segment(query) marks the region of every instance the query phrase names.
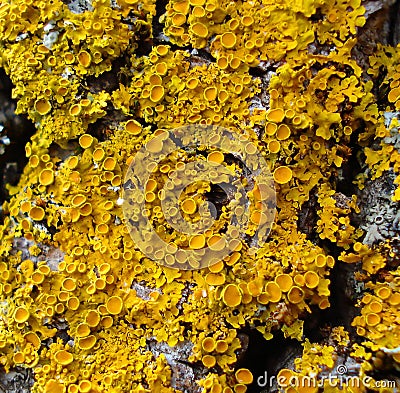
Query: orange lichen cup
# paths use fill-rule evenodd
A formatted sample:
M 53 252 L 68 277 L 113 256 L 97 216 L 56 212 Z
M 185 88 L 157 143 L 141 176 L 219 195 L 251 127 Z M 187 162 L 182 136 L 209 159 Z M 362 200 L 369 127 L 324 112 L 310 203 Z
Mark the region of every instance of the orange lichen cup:
M 221 35 L 221 42 L 222 46 L 228 49 L 233 48 L 236 44 L 237 39 L 235 34 L 231 32 L 226 32 Z
M 72 363 L 74 358 L 72 354 L 65 350 L 60 350 L 55 353 L 54 358 L 57 363 L 64 366 Z
M 293 284 L 293 280 L 291 276 L 287 274 L 279 274 L 275 279 L 275 281 L 283 292 L 287 292 L 291 288 Z
M 307 271 L 304 276 L 305 280 L 305 284 L 308 288 L 312 289 L 317 287 L 318 285 L 320 280 L 318 274 L 313 271 Z
M 54 171 L 51 169 L 45 169 L 41 171 L 39 175 L 39 183 L 45 186 L 51 185 L 54 181 Z
M 216 341 L 211 337 L 206 337 L 202 342 L 202 346 L 203 350 L 207 352 L 213 352 L 216 346 Z
M 107 301 L 106 305 L 107 309 L 108 312 L 113 315 L 117 315 L 118 314 L 122 311 L 123 305 L 122 299 L 118 296 L 111 296 Z
M 300 288 L 296 286 L 293 286 L 289 291 L 287 296 L 290 303 L 297 304 L 304 300 L 304 291 Z
M 200 22 L 196 22 L 198 23 L 194 23 L 191 27 L 192 32 L 197 36 L 202 38 L 206 38 L 208 35 L 208 30 L 207 26 Z
M 292 178 L 292 171 L 289 167 L 285 166 L 281 166 L 277 168 L 276 168 L 273 174 L 275 182 L 279 184 L 284 184 L 289 182 Z
M 237 307 L 240 303 L 241 305 L 242 298 L 242 294 L 240 290 L 237 285 L 231 284 L 229 284 L 223 289 L 222 294 L 222 298 L 224 303 L 229 307 Z
M 40 99 L 35 102 L 35 110 L 41 115 L 45 115 L 50 112 L 51 108 L 52 108 L 50 103 L 48 100 L 44 99 Z
M 278 302 L 281 298 L 282 297 L 282 293 L 280 288 L 277 283 L 273 282 L 268 282 L 266 285 L 266 292 L 268 293 L 270 302 L 274 302 L 272 303 Z
M 271 121 L 272 122 L 278 123 L 282 122 L 285 116 L 285 113 L 283 109 L 281 108 L 275 108 L 277 109 L 272 109 L 268 112 L 266 116 L 267 120 Z
M 25 322 L 29 319 L 30 315 L 29 311 L 24 307 L 21 306 L 17 308 L 16 309 L 14 313 L 14 320 L 18 323 L 23 323 Z
M 205 367 L 210 368 L 215 366 L 216 362 L 216 360 L 214 356 L 210 355 L 204 355 L 202 359 L 202 362 Z
M 240 383 L 247 385 L 252 383 L 253 381 L 253 376 L 249 369 L 243 368 L 239 369 L 235 372 L 235 374 L 236 380 Z

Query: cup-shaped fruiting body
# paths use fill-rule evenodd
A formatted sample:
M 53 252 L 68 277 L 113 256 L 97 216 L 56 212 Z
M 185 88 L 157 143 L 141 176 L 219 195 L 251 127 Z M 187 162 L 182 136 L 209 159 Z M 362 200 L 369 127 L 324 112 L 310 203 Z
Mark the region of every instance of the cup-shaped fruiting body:
M 69 114 L 72 116 L 79 116 L 81 114 L 82 110 L 82 105 L 79 103 L 75 104 L 73 104 L 69 109 Z
M 95 310 L 90 310 L 86 316 L 85 321 L 88 326 L 92 327 L 96 327 L 100 322 L 100 317 L 99 313 Z
M 55 295 L 51 294 L 49 295 L 47 295 L 46 299 L 46 303 L 50 305 L 54 305 L 57 301 L 57 297 Z
M 288 292 L 292 286 L 293 284 L 293 280 L 291 276 L 287 274 L 279 274 L 275 279 L 275 281 L 278 285 L 280 288 L 282 292 Z
M 186 21 L 186 16 L 183 14 L 178 12 L 174 14 L 171 19 L 173 25 L 175 26 L 179 26 L 183 25 Z
M 79 142 L 80 146 L 84 149 L 87 149 L 91 147 L 93 143 L 94 139 L 93 136 L 92 136 L 88 134 L 84 134 L 79 138 Z
M 90 333 L 91 331 L 89 325 L 85 323 L 82 323 L 78 325 L 76 329 L 76 336 L 79 338 L 87 337 Z
M 214 356 L 210 355 L 204 355 L 202 359 L 202 362 L 205 367 L 210 368 L 215 366 L 216 362 L 216 358 Z
M 39 206 L 35 206 L 31 208 L 29 212 L 29 217 L 34 220 L 36 221 L 40 221 L 44 219 L 45 215 L 45 212 L 43 208 Z
M 110 328 L 113 324 L 113 318 L 110 316 L 106 316 L 102 318 L 101 323 L 102 326 L 107 329 L 108 328 Z
M 151 192 L 146 192 L 145 197 L 145 201 L 149 203 L 150 203 L 154 202 L 156 198 L 156 194 L 155 193 L 150 191 Z
M 273 136 L 276 132 L 278 127 L 276 123 L 270 122 L 268 122 L 265 126 L 265 131 L 266 135 L 271 136 Z
M 58 314 L 62 314 L 64 312 L 65 308 L 64 304 L 60 303 L 57 303 L 54 307 L 54 311 Z
M 98 233 L 103 235 L 108 233 L 109 229 L 109 226 L 106 224 L 102 223 L 102 224 L 97 225 L 95 231 Z
M 186 87 L 189 89 L 194 89 L 198 86 L 199 82 L 200 81 L 196 78 L 189 78 L 186 82 Z
M 15 364 L 21 364 L 25 362 L 25 354 L 23 352 L 17 351 L 13 356 L 13 360 Z
M 45 186 L 51 185 L 54 181 L 54 171 L 51 169 L 44 169 L 40 172 L 39 177 L 39 183 Z
M 326 257 L 322 254 L 318 254 L 315 258 L 315 263 L 317 267 L 324 267 L 326 264 Z
M 111 267 L 109 263 L 106 262 L 102 263 L 99 267 L 99 274 L 103 275 L 108 273 L 110 271 Z
M 164 87 L 160 85 L 154 85 L 151 90 L 150 93 L 150 100 L 155 103 L 159 102 L 164 96 Z
M 79 172 L 77 171 L 73 171 L 70 173 L 69 180 L 72 182 L 78 184 L 81 182 L 81 177 Z
M 97 340 L 96 337 L 97 336 L 91 335 L 88 336 L 83 338 L 79 338 L 78 341 L 78 347 L 83 350 L 87 350 L 91 349 L 95 345 Z
M 278 373 L 277 377 L 280 382 L 280 385 L 283 386 L 290 386 L 290 381 L 291 381 L 294 374 L 294 373 L 292 370 L 283 368 Z M 305 384 L 304 386 L 306 386 Z
M 207 87 L 204 91 L 204 98 L 208 101 L 214 101 L 217 97 L 218 91 L 216 87 L 212 86 L 211 87 Z
M 300 274 L 296 274 L 294 278 L 294 282 L 297 286 L 301 287 L 305 285 L 305 280 L 304 275 Z
M 223 302 L 229 307 L 236 307 L 241 304 L 242 298 L 242 293 L 236 284 L 228 284 L 223 290 L 221 294 Z
M 231 57 L 233 58 L 229 60 L 229 66 L 233 69 L 235 70 L 236 69 L 240 66 L 241 63 L 241 59 L 239 57 L 233 56 L 235 57 Z
M 381 312 L 383 308 L 382 303 L 379 302 L 375 300 L 373 301 L 371 301 L 366 308 L 370 310 L 372 313 L 376 313 L 377 314 Z
M 192 13 L 193 17 L 197 18 L 201 18 L 205 16 L 206 12 L 204 8 L 200 6 L 196 6 L 192 9 Z
M 80 302 L 78 298 L 74 296 L 67 300 L 67 308 L 74 311 L 78 309 L 80 304 Z
M 229 346 L 226 340 L 217 340 L 216 342 L 215 351 L 219 353 L 223 353 L 227 351 Z
M 292 171 L 289 167 L 285 166 L 281 166 L 277 168 L 276 168 L 273 174 L 274 179 L 276 183 L 280 184 L 284 184 L 289 182 L 292 178 L 293 174 L 292 175 Z
M 200 249 L 204 247 L 206 243 L 206 241 L 205 236 L 202 234 L 198 234 L 200 235 L 195 235 L 190 238 L 189 243 L 189 247 L 193 249 Z
M 253 381 L 253 376 L 250 370 L 249 370 L 245 368 L 240 368 L 242 369 L 238 369 L 235 373 L 235 377 L 238 382 L 246 385 L 251 384 Z
M 95 285 L 96 289 L 101 290 L 105 289 L 107 283 L 105 279 L 101 278 L 97 278 L 95 281 Z
M 305 280 L 305 284 L 308 288 L 312 289 L 317 287 L 319 283 L 319 277 L 317 273 L 313 271 L 307 271 L 304 276 Z
M 220 56 L 217 61 L 217 66 L 223 70 L 227 69 L 229 65 L 229 61 L 227 57 L 223 56 Z
M 114 157 L 108 157 L 104 160 L 103 165 L 103 169 L 107 171 L 113 171 L 115 168 L 117 163 Z
M 55 361 L 59 364 L 65 366 L 72 363 L 74 358 L 72 354 L 69 352 L 65 350 L 60 350 L 56 352 L 54 356 Z
M 81 206 L 82 204 L 86 202 L 86 196 L 82 194 L 77 194 L 73 196 L 71 201 L 72 205 L 72 206 L 77 207 Z
M 285 116 L 285 111 L 281 108 L 274 108 L 276 109 L 271 109 L 267 114 L 266 116 L 267 120 L 271 121 L 272 122 L 278 123 L 282 122 Z
M 287 119 L 292 119 L 295 115 L 296 112 L 294 110 L 290 109 L 289 109 L 285 111 L 285 117 L 289 118 Z
M 35 154 L 31 156 L 30 155 L 29 161 L 28 163 L 31 168 L 35 168 L 39 165 L 40 161 L 39 157 Z
M 19 307 L 17 307 L 14 313 L 13 318 L 17 323 L 22 323 L 26 322 L 29 318 L 30 317 L 30 313 L 25 307 L 21 306 Z
M 269 298 L 270 302 L 274 303 L 280 301 L 280 300 L 282 296 L 282 292 L 279 286 L 276 282 L 268 282 L 266 285 L 266 291 L 269 296 Z
M 197 205 L 194 199 L 192 198 L 186 198 L 182 203 L 181 207 L 183 212 L 186 214 L 190 214 L 188 215 L 195 213 L 197 209 Z
M 111 296 L 107 301 L 106 305 L 107 309 L 108 312 L 113 315 L 117 315 L 117 314 L 121 313 L 123 307 L 123 303 L 122 299 L 118 296 Z
M 90 66 L 91 62 L 91 55 L 86 51 L 80 51 L 78 55 L 78 60 L 79 64 L 86 68 Z
M 159 75 L 163 76 L 167 74 L 168 70 L 168 65 L 164 62 L 159 62 L 155 67 L 155 72 Z
M 239 260 L 241 258 L 241 254 L 237 251 L 240 251 L 240 249 L 238 250 L 234 250 L 236 251 L 232 253 L 229 258 L 225 259 L 227 260 L 225 261 L 228 266 L 232 266 L 236 264 Z
M 365 294 L 361 300 L 362 303 L 365 304 L 369 304 L 373 299 L 372 295 L 368 293 L 366 294 Z
M 208 30 L 207 26 L 200 22 L 195 22 L 191 27 L 192 32 L 197 36 L 202 38 L 206 38 L 208 35 Z
M 74 291 L 76 288 L 76 283 L 74 279 L 70 278 L 65 278 L 62 283 L 62 288 L 66 291 Z
M 296 286 L 292 286 L 292 287 L 289 291 L 287 296 L 290 303 L 295 304 L 297 304 L 303 301 L 304 297 L 304 292 L 300 287 Z
M 276 132 L 276 136 L 278 140 L 285 140 L 289 138 L 291 133 L 290 128 L 285 124 L 280 124 Z
M 216 342 L 213 337 L 206 337 L 202 342 L 202 347 L 205 352 L 209 352 L 209 353 L 215 350 L 216 346 Z
M 156 190 L 158 185 L 156 180 L 152 179 L 149 179 L 146 184 L 145 189 L 146 192 L 154 192 Z
M 45 99 L 40 99 L 35 102 L 35 109 L 41 116 L 45 115 L 49 113 L 52 107 L 49 101 Z
M 92 387 L 92 383 L 88 380 L 81 380 L 79 383 L 79 392 L 84 393 L 89 393 L 91 391 Z
M 189 0 L 190 5 L 193 6 L 203 6 L 205 4 L 205 0 Z
M 391 292 L 390 288 L 386 287 L 381 287 L 376 290 L 376 295 L 381 299 L 385 300 L 389 298 L 391 294 Z
M 281 146 L 279 141 L 273 140 L 271 141 L 269 141 L 267 147 L 270 152 L 270 153 L 275 154 L 279 152 Z
M 142 127 L 140 123 L 135 120 L 131 119 L 125 123 L 125 128 L 127 132 L 131 135 L 139 135 L 142 131 Z
M 80 207 L 78 211 L 80 215 L 85 216 L 83 217 L 89 216 L 92 212 L 92 206 L 90 202 L 86 202 Z
M 367 325 L 373 327 L 377 325 L 381 322 L 381 318 L 378 314 L 374 313 L 370 313 L 365 316 L 365 320 Z
M 70 295 L 67 291 L 61 290 L 58 295 L 58 297 L 57 295 L 58 299 L 62 302 L 66 302 L 69 299 Z
M 222 261 L 218 261 L 218 262 L 208 267 L 209 271 L 213 273 L 218 273 L 222 271 L 224 267 L 224 262 Z M 210 246 L 209 242 L 207 242 L 208 246 Z
M 234 385 L 234 392 L 237 393 L 246 393 L 247 391 L 247 386 L 243 384 L 242 384 L 239 383 Z
M 221 43 L 223 47 L 229 49 L 233 48 L 236 44 L 237 39 L 235 34 L 231 32 L 226 32 L 222 34 L 220 40 L 221 38 Z
M 225 158 L 223 153 L 219 151 L 213 151 L 215 152 L 210 152 L 207 157 L 207 161 L 213 163 L 219 164 L 223 163 L 223 162 Z
M 100 147 L 97 147 L 93 152 L 92 156 L 95 161 L 100 161 L 104 159 L 105 155 L 105 151 Z

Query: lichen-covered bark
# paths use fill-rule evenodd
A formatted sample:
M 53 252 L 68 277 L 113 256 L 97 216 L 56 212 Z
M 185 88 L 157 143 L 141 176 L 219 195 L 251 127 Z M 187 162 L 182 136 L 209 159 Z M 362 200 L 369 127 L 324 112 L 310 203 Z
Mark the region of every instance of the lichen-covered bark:
M 399 241 L 399 168 L 400 55 L 399 2 L 391 1 L 232 2 L 224 1 L 62 1 L 31 3 L 20 0 L 4 2 L 0 9 L 0 48 L 2 52 L 0 82 L 0 163 L 2 211 L 0 262 L 0 361 L 5 370 L 0 377 L 0 392 L 214 392 L 262 392 L 290 391 L 289 387 L 260 383 L 267 376 L 312 377 L 320 381 L 345 376 L 370 379 L 370 390 L 379 391 L 376 381 L 396 381 L 389 391 L 397 391 L 400 354 L 398 306 L 400 302 Z M 129 220 L 140 220 L 123 214 L 123 190 L 130 186 L 124 176 L 135 152 L 159 134 L 189 123 L 217 124 L 243 136 L 265 156 L 276 183 L 277 214 L 268 242 L 254 255 L 256 218 L 240 235 L 240 247 L 217 264 L 200 270 L 180 271 L 155 264 L 129 237 Z M 181 200 L 213 204 L 218 223 L 200 239 L 206 243 L 229 226 L 229 205 L 236 198 L 235 190 L 203 184 L 185 190 Z M 180 150 L 163 161 L 154 178 L 156 192 L 178 166 L 198 159 L 212 161 L 213 147 L 196 146 Z M 215 156 L 247 183 L 249 217 L 259 217 L 259 191 L 237 154 Z M 194 238 L 176 234 L 158 214 L 152 214 L 152 225 L 176 247 L 190 248 Z M 186 220 L 198 220 L 197 213 L 181 208 Z M 149 209 L 160 208 L 152 199 L 153 189 L 146 194 Z M 336 391 L 326 382 L 320 391 Z

